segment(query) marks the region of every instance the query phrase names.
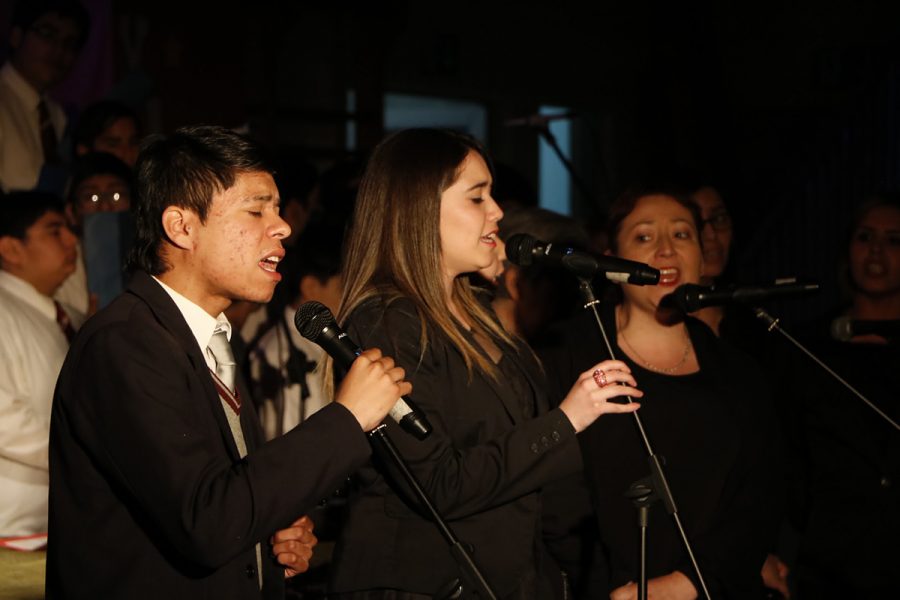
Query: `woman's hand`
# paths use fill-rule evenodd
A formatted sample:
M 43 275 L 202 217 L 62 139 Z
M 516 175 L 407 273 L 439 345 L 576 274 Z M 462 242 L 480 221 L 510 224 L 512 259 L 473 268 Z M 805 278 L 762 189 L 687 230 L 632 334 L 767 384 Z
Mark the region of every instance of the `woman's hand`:
M 640 405 L 634 402 L 627 404 L 608 402 L 612 398 L 621 396 L 640 397 L 644 394 L 635 387 L 636 383 L 626 363 L 615 360 L 607 360 L 598 364 L 593 368 L 581 374 L 560 406 L 561 409 L 573 425 L 577 433 L 585 429 L 595 421 L 600 415 L 610 413 L 623 413 L 636 411 Z
M 695 600 L 698 596 L 697 592 L 692 583 L 684 574 L 678 571 L 674 571 L 670 574 L 650 579 L 647 583 L 647 594 L 648 600 Z M 614 590 L 610 595 L 610 600 L 637 600 L 637 584 L 633 582 L 629 583 Z

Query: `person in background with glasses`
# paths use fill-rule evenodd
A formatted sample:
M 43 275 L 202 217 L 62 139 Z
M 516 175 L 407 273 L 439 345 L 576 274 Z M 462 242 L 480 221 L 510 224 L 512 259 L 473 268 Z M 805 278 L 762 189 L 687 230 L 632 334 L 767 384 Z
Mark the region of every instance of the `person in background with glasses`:
M 53 179 L 41 170 L 57 168 L 61 161 L 58 145 L 66 126 L 66 117 L 60 106 L 47 94 L 69 74 L 88 36 L 90 21 L 86 9 L 76 0 L 20 0 L 14 11 L 9 43 L 12 56 L 0 69 L 0 188 L 6 191 L 35 188 L 42 179 Z
M 718 189 L 708 184 L 697 187 L 691 196 L 701 214 L 700 229 L 702 240 L 704 268 L 700 280 L 701 285 L 710 286 L 715 285 L 728 267 L 733 239 L 733 223 L 729 212 Z M 735 314 L 726 309 L 727 305 L 707 306 L 692 315 L 704 322 L 719 336 L 724 337 L 760 360 L 762 353 L 754 333 L 759 334 L 763 331 L 747 312 Z M 769 590 L 777 590 L 784 598 L 790 598 L 790 591 L 788 583 L 789 567 L 778 555 L 769 552 L 761 572 L 764 583 Z
M 123 258 L 131 244 L 133 230 L 131 217 L 128 213 L 131 203 L 133 177 L 130 167 L 111 154 L 97 152 L 82 156 L 74 162 L 67 196 L 66 215 L 70 225 L 79 237 L 77 266 L 74 273 L 64 282 L 55 295 L 56 299 L 68 304 L 89 315 L 93 313 L 101 296 L 108 301 L 122 290 Z
M 703 242 L 703 260 L 704 268 L 700 280 L 700 285 L 711 286 L 721 276 L 727 267 L 733 239 L 732 219 L 718 190 L 710 185 L 704 185 L 693 191 L 692 198 L 701 213 L 700 232 Z M 720 326 L 724 316 L 723 306 L 709 306 L 693 315 L 707 324 L 719 336 Z

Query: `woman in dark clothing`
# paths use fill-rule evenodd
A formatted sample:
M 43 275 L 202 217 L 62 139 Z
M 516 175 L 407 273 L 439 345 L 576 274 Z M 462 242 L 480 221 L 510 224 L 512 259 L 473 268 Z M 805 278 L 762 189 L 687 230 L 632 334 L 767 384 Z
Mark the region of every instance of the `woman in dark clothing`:
M 374 152 L 361 185 L 344 264 L 344 289 L 339 317 L 353 339 L 366 347 L 379 344 L 392 349 L 415 389 L 413 398 L 435 428 L 426 441 L 418 441 L 388 422 L 389 433 L 436 506 L 450 524 L 500 598 L 543 598 L 553 596 L 542 575 L 540 532 L 540 487 L 581 467 L 575 435 L 602 414 L 631 411 L 635 408 L 606 401 L 622 393 L 639 397 L 642 393 L 621 384 L 636 385 L 626 365 L 618 361 L 604 361 L 583 372 L 557 409 L 549 411 L 542 371 L 528 348 L 504 331 L 491 311 L 474 294 L 465 275 L 490 266 L 495 260 L 497 222 L 503 214 L 490 195 L 492 175 L 484 152 L 471 138 L 438 130 L 408 130 L 389 137 Z M 331 590 L 335 598 L 422 598 L 435 596 L 460 574 L 451 554 L 436 528 L 386 464 L 376 459 L 356 475 L 348 516 L 336 553 Z
M 796 409 L 796 427 L 789 438 L 800 461 L 797 480 L 803 482 L 793 507 L 802 536 L 796 571 L 799 597 L 822 599 L 853 598 L 859 600 L 900 597 L 900 580 L 897 575 L 900 528 L 900 432 L 810 361 L 801 360 L 788 388 L 790 406 Z M 900 318 L 900 199 L 888 196 L 871 200 L 859 209 L 852 220 L 847 256 L 851 300 L 834 321 L 820 322 L 809 335 L 808 346 L 826 363 L 896 422 L 900 422 L 900 346 L 896 337 Z
M 656 453 L 665 457 L 666 471 L 684 525 L 712 598 L 762 598 L 760 570 L 777 523 L 770 468 L 773 461 L 773 420 L 769 395 L 752 361 L 717 338 L 706 325 L 692 318 L 666 325 L 656 318 L 660 300 L 682 283 L 698 283 L 702 272 L 702 255 L 695 207 L 675 193 L 650 191 L 627 194 L 612 207 L 610 218 L 611 251 L 618 256 L 648 264 L 662 271 L 659 286 L 622 285 L 622 302 L 604 307 L 602 318 L 615 354 L 629 365 L 645 392 L 641 416 Z M 639 533 L 636 508 L 623 495 L 633 483 L 650 475 L 643 444 L 634 423 L 622 419 L 597 421 L 579 438 L 602 540 L 609 561 L 611 598 L 636 598 Z M 648 571 L 650 597 L 694 599 L 703 593 L 672 520 L 658 501 L 650 509 Z M 591 313 L 585 313 L 574 324 L 570 323 L 562 347 L 569 349 L 554 353 L 558 362 L 546 369 L 562 378 L 607 355 Z

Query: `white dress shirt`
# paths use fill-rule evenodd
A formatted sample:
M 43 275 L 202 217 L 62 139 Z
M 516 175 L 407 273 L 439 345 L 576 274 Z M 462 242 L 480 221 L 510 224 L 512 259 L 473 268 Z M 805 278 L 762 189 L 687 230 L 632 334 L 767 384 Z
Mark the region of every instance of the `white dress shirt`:
M 42 96 L 7 62 L 0 70 L 0 186 L 4 191 L 33 189 L 37 184 L 44 161 L 44 155 L 40 131 L 40 119 L 38 105 Z M 65 114 L 58 104 L 45 96 L 44 101 L 46 105 L 58 139 L 62 137 L 66 123 Z
M 46 532 L 47 526 L 49 426 L 53 393 L 58 375 L 68 350 L 68 342 L 56 319 L 56 309 L 52 299 L 42 294 L 27 282 L 4 271 L 0 271 L 0 390 L 0 538 Z M 78 328 L 83 318 L 75 310 L 65 308 L 73 326 Z
M 216 359 L 208 348 L 209 342 L 214 332 L 220 329 L 224 330 L 228 339 L 230 340 L 232 331 L 231 325 L 224 313 L 220 313 L 216 319 L 198 305 L 161 281 L 157 277 L 152 277 L 173 300 L 187 323 L 195 338 L 205 359 L 207 365 L 214 373 L 216 369 Z

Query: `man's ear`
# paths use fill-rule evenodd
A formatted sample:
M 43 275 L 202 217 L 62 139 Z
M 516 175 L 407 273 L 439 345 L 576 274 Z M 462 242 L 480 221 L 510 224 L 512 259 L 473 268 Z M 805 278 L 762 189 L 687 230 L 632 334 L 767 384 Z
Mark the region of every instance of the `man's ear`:
M 21 240 L 12 236 L 2 236 L 0 239 L 0 265 L 4 270 L 8 270 L 10 266 L 16 266 L 21 265 L 24 261 L 24 246 Z
M 189 210 L 175 206 L 169 206 L 164 211 L 162 217 L 162 223 L 163 229 L 169 241 L 179 248 L 185 250 L 189 250 L 193 249 L 195 236 L 199 225 L 199 219 L 196 214 Z

